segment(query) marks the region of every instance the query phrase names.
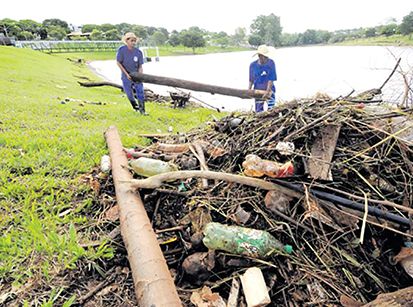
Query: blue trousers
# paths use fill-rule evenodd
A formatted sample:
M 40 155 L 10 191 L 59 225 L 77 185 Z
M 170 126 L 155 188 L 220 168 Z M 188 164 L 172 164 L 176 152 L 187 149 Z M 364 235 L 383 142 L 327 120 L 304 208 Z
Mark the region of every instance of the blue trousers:
M 140 83 L 136 83 L 126 78 L 122 78 L 123 87 L 124 91 L 128 98 L 131 104 L 134 109 L 138 108 L 134 94 L 134 92 L 136 93 L 136 97 L 139 102 L 143 103 L 145 98 L 144 94 L 144 90 L 143 83 L 139 82 Z
M 264 110 L 264 105 L 265 101 L 256 99 L 255 102 L 255 111 L 256 113 L 263 112 Z M 271 110 L 275 105 L 275 94 L 274 92 L 270 98 L 266 100 L 268 105 L 268 110 Z

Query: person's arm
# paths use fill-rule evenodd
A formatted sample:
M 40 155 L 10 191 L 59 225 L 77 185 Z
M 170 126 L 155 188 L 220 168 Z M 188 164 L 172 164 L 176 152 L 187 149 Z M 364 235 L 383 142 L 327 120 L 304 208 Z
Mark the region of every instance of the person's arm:
M 272 94 L 272 90 L 273 82 L 274 81 L 270 80 L 268 82 L 266 91 L 264 95 L 263 96 L 264 99 L 270 98 Z
M 140 49 L 139 51 L 138 64 L 138 73 L 143 73 L 143 53 Z
M 254 84 L 253 73 L 253 69 L 252 64 L 250 64 L 249 71 L 249 83 L 248 90 L 252 90 L 253 84 Z
M 124 60 L 124 56 L 122 51 L 123 49 L 123 47 L 120 47 L 117 52 L 116 57 L 116 59 L 117 65 L 129 80 L 132 80 L 129 74 L 125 68 L 122 64 L 123 60 Z
M 269 79 L 267 85 L 266 92 L 263 97 L 263 98 L 267 98 L 271 97 L 272 93 L 272 90 L 274 83 L 277 79 L 276 71 L 275 67 L 275 63 L 271 60 L 271 64 L 270 62 L 271 68 L 269 74 Z
M 126 76 L 129 80 L 132 80 L 131 76 L 129 74 L 121 63 L 117 61 L 117 64 L 118 66 L 121 70 Z

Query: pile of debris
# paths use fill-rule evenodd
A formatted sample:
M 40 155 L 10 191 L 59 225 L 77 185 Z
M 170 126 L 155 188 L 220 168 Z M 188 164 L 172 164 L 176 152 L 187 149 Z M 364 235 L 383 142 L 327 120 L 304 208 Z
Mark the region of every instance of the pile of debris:
M 381 293 L 392 292 L 412 285 L 413 271 L 410 266 L 413 258 L 411 222 L 413 187 L 413 130 L 412 111 L 360 104 L 323 97 L 291 102 L 266 113 L 232 115 L 210 124 L 207 129 L 199 129 L 184 135 L 171 135 L 163 138 L 153 137 L 153 146 L 125 149 L 132 168 L 145 177 L 176 170 L 203 170 L 199 176 L 194 171 L 171 177 L 171 173 L 162 174 L 155 187 L 151 185 L 152 178 L 133 180 L 132 185 L 139 189 L 145 206 L 183 303 L 201 306 L 209 300 L 210 306 L 218 306 L 229 298 L 235 302 L 235 306 L 242 305 L 248 290 L 243 281 L 244 295 L 234 295 L 234 291 L 239 288 L 238 277 L 246 279 L 251 267 L 262 271 L 272 305 L 295 306 L 311 305 L 330 306 L 342 305 L 359 306 L 375 299 Z M 231 238 L 225 237 L 226 242 L 210 243 L 214 234 L 228 235 L 228 229 L 239 234 L 244 231 L 262 230 L 288 249 L 276 248 L 266 241 L 267 249 L 261 254 L 259 244 L 247 248 L 227 246 Z M 164 163 L 153 166 L 154 159 Z M 239 182 L 238 177 L 247 178 Z

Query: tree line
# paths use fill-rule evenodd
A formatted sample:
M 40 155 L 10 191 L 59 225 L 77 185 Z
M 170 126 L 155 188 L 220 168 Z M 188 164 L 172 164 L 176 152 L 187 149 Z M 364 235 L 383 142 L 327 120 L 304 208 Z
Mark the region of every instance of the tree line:
M 246 29 L 240 27 L 235 30 L 234 34 L 230 35 L 223 31 L 219 32 L 208 31 L 195 26 L 181 31 L 174 30 L 170 32 L 165 28 L 123 23 L 113 25 L 108 23 L 99 25 L 95 24 L 84 24 L 81 29 L 83 34 L 87 33 L 87 36 L 71 37 L 71 39 L 82 40 L 120 40 L 123 34 L 131 31 L 141 38 L 141 43 L 147 45 L 168 45 L 175 46 L 182 45 L 193 49 L 210 45 L 224 48 L 230 46 L 241 46 L 245 47 L 266 44 L 276 47 L 283 46 L 298 46 L 302 45 L 335 43 L 360 38 L 366 38 L 378 36 L 390 36 L 396 34 L 409 35 L 413 34 L 413 11 L 404 17 L 401 23 L 397 24 L 395 20 L 387 24 L 374 27 L 342 30 L 332 32 L 328 31 L 309 29 L 301 33 L 283 33 L 280 18 L 274 14 L 259 16 L 251 23 L 248 35 Z M 67 22 L 59 19 L 46 19 L 41 23 L 28 19 L 18 21 L 7 18 L 0 20 L 0 34 L 7 36 L 13 36 L 20 40 L 59 40 L 68 39 L 68 34 L 74 30 Z

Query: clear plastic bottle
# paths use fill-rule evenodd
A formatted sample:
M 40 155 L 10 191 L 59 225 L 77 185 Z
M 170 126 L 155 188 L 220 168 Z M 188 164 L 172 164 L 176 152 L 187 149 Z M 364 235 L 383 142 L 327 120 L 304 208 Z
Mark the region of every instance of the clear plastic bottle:
M 265 258 L 274 251 L 283 251 L 289 254 L 293 251 L 291 245 L 285 245 L 276 239 L 269 233 L 265 231 L 242 227 L 224 225 L 219 223 L 211 222 L 206 225 L 204 229 L 204 235 L 203 242 L 210 250 L 222 250 L 230 253 L 257 258 Z
M 129 164 L 136 174 L 146 177 L 148 177 L 167 172 L 176 171 L 178 170 L 178 166 L 170 162 L 166 162 L 159 160 L 143 157 L 131 161 Z
M 242 164 L 244 170 L 244 174 L 248 176 L 255 177 L 261 177 L 265 175 L 274 178 L 288 177 L 294 174 L 294 167 L 291 161 L 284 163 L 280 163 L 276 161 L 265 160 L 260 158 L 258 155 L 250 154 L 246 156 L 245 160 Z

